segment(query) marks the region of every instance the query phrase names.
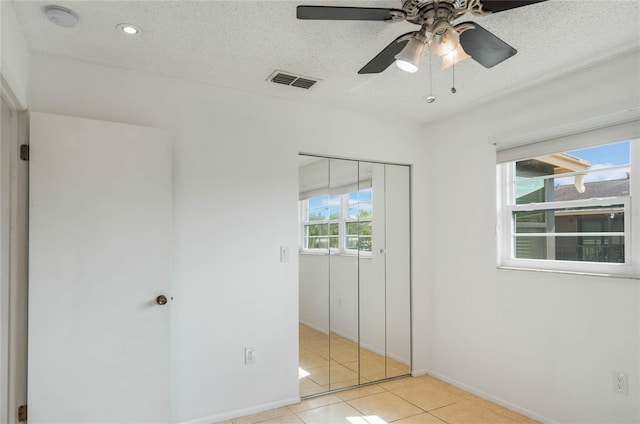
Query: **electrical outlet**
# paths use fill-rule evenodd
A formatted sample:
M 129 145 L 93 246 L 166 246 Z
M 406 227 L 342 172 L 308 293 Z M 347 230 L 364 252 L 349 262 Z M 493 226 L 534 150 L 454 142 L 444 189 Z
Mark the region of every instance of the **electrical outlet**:
M 245 365 L 255 364 L 256 360 L 255 353 L 255 348 L 251 347 L 247 347 L 244 352 L 245 356 Z
M 628 374 L 615 371 L 613 373 L 613 391 L 620 394 L 624 395 L 628 395 Z

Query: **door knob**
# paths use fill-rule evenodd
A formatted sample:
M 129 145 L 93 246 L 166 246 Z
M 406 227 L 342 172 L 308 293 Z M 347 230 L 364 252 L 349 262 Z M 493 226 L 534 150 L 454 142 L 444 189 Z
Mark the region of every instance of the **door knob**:
M 158 305 L 165 305 L 168 301 L 167 297 L 164 295 L 159 295 L 158 297 L 157 295 L 156 301 Z

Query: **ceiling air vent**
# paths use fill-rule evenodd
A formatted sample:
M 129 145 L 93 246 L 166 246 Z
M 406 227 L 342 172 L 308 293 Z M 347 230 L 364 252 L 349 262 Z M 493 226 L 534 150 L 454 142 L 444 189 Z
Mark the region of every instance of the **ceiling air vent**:
M 267 79 L 274 83 L 286 85 L 306 89 L 310 88 L 320 80 L 298 75 L 282 71 L 276 71 Z

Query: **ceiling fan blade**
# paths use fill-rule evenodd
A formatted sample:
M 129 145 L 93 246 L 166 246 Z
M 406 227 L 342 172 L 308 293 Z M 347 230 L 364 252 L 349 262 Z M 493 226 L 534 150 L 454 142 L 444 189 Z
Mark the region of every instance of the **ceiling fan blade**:
M 400 36 L 388 45 L 369 62 L 364 67 L 358 71 L 358 74 L 370 74 L 384 72 L 391 64 L 395 62 L 395 56 L 400 53 L 409 41 L 411 35 L 415 34 L 415 32 L 410 32 Z
M 542 2 L 548 0 L 482 0 L 481 2 L 484 11 L 489 11 L 493 13 L 497 13 L 503 11 L 512 9 L 537 3 Z
M 498 64 L 516 54 L 518 51 L 493 34 L 474 22 L 464 22 L 471 24 L 476 28 L 464 31 L 460 35 L 460 42 L 465 52 L 475 60 L 486 68 L 490 68 Z
M 325 20 L 352 20 L 375 21 L 387 21 L 397 19 L 399 15 L 406 15 L 404 11 L 398 9 L 378 8 L 345 7 L 323 6 L 309 6 L 301 5 L 297 7 L 297 19 Z

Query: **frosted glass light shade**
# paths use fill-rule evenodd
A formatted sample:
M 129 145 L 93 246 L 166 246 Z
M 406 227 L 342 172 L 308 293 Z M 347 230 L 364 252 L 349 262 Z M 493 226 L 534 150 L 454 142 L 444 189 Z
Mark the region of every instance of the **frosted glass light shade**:
M 446 69 L 449 67 L 467 59 L 471 58 L 463 49 L 459 43 L 458 46 L 451 52 L 445 55 L 441 56 L 442 62 L 442 70 Z
M 420 57 L 425 45 L 422 41 L 414 37 L 407 44 L 401 52 L 395 56 L 397 66 L 404 71 L 413 73 L 417 71 L 418 69 Z
M 429 41 L 429 50 L 434 54 L 438 56 L 443 56 L 455 50 L 459 44 L 459 32 L 446 21 L 441 21 L 434 26 L 432 35 Z

